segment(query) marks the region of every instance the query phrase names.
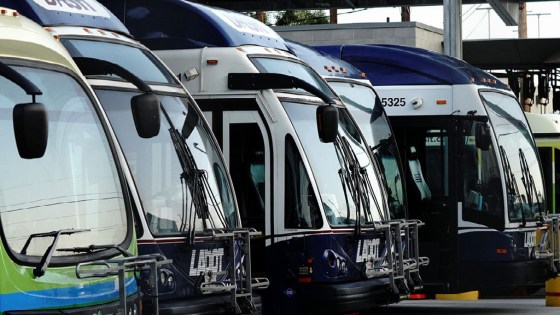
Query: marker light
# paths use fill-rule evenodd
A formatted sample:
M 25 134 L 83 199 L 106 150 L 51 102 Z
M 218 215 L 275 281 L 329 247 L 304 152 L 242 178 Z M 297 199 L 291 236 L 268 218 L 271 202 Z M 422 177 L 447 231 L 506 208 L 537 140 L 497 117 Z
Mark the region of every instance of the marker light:
M 11 14 L 15 17 L 19 16 L 19 13 L 16 11 L 15 11 Z
M 102 30 L 98 30 L 99 33 L 103 35 L 105 35 L 105 34 Z
M 2 9 L 1 12 L 1 14 L 7 14 L 8 11 L 4 9 Z
M 497 81 L 495 80 L 493 80 L 493 84 L 497 84 Z
M 361 77 L 364 78 L 366 78 L 366 74 L 365 73 L 361 73 Z
M 507 253 L 507 250 L 505 249 L 497 249 L 497 253 L 503 254 Z
M 207 64 L 218 64 L 218 60 L 207 60 Z
M 511 89 L 510 85 L 507 85 L 507 89 Z
M 51 32 L 52 32 L 52 29 L 50 28 L 45 28 L 46 31 Z
M 89 29 L 85 28 L 82 29 L 88 33 L 92 33 L 91 32 Z
M 333 70 L 337 72 L 339 72 L 338 67 L 334 66 L 333 65 Z
M 313 258 L 308 258 L 307 262 L 309 263 L 307 264 L 312 264 L 313 262 Z
M 484 77 L 482 80 L 483 83 L 486 83 L 486 79 Z
M 270 49 L 266 48 L 265 49 L 266 51 L 271 52 L 272 52 Z
M 437 100 L 437 105 L 445 105 L 446 104 L 446 100 Z
M 470 79 L 473 84 L 475 81 L 475 80 L 476 79 L 472 78 Z
M 329 66 L 325 66 L 325 69 L 330 72 L 332 71 L 330 67 Z
M 346 68 L 341 68 L 341 69 L 343 73 L 347 73 L 347 72 Z
M 309 283 L 311 282 L 311 278 L 299 278 L 299 282 L 302 283 Z
M 60 38 L 60 36 L 58 35 L 53 35 L 53 37 L 57 40 L 61 39 Z

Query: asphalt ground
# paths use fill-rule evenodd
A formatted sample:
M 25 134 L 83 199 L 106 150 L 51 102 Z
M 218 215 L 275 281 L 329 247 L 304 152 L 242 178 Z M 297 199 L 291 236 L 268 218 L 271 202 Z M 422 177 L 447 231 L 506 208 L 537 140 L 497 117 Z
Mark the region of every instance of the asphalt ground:
M 524 299 L 488 299 L 472 301 L 423 300 L 412 300 L 404 301 L 398 304 L 385 307 L 374 308 L 366 312 L 360 312 L 361 315 L 386 314 L 398 315 L 401 314 L 439 314 L 462 315 L 471 314 L 475 315 L 480 314 L 488 315 L 499 314 L 551 314 L 560 315 L 560 307 L 546 307 L 544 298 L 526 298 Z

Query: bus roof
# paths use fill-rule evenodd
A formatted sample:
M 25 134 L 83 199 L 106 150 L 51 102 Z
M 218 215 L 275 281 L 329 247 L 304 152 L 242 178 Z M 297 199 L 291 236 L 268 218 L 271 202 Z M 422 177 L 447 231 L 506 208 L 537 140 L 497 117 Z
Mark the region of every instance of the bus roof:
M 539 114 L 525 113 L 529 123 L 532 131 L 535 136 L 542 135 L 552 135 L 556 134 L 556 136 L 560 135 L 560 114 Z
M 95 0 L 65 1 L 37 0 L 0 0 L 0 6 L 13 9 L 37 23 L 43 26 L 76 26 L 98 28 L 117 32 L 126 35 L 130 35 L 125 26 L 107 9 Z
M 37 24 L 13 10 L 2 8 L 2 12 L 7 12 L 0 14 L 0 57 L 16 58 L 40 61 L 64 66 L 72 70 L 77 73 L 80 73 L 76 67 L 71 57 L 63 46 L 50 34 Z
M 303 60 L 317 71 L 320 75 L 325 76 L 358 79 L 365 79 L 362 75 L 361 71 L 349 63 L 338 58 L 317 50 L 312 47 L 293 41 L 285 39 L 286 45 L 295 55 Z
M 238 47 L 244 45 L 256 45 L 288 51 L 283 39 L 269 27 L 254 18 L 235 12 L 181 0 L 139 0 L 126 2 L 124 12 L 122 1 L 106 0 L 99 1 L 118 14 L 120 19 L 125 21 L 126 26 L 136 38 L 152 50 L 183 49 L 210 47 Z
M 461 60 L 431 51 L 412 47 L 393 45 L 334 45 L 330 46 L 318 46 L 314 48 L 347 61 L 366 73 L 371 83 L 375 86 L 402 85 L 448 85 L 473 84 L 505 90 L 509 90 L 506 84 L 490 74 Z

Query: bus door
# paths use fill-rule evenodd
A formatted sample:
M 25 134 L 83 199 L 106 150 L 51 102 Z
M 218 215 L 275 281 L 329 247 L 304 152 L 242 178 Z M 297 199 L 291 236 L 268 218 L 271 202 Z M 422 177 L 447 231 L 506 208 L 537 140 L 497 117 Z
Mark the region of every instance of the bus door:
M 426 224 L 420 231 L 420 252 L 430 258 L 431 264 L 422 270 L 422 276 L 426 285 L 433 284 L 437 279 L 437 283 L 447 282 L 451 274 L 450 268 L 453 264 L 453 235 L 456 228 L 453 224 L 456 210 L 453 206 L 450 170 L 453 169 L 450 160 L 451 153 L 449 125 L 448 120 L 421 118 L 408 119 L 396 118 L 390 118 L 400 150 L 405 171 L 405 182 L 409 200 L 409 219 L 422 219 Z
M 270 222 L 271 184 L 270 144 L 268 132 L 258 111 L 223 111 L 223 117 L 222 136 L 224 156 L 229 167 L 240 210 L 240 214 L 243 227 L 251 227 L 263 232 L 263 237 L 256 238 L 252 243 L 252 268 L 254 276 L 265 276 L 267 255 L 264 248 L 271 245 L 273 238 L 265 238 L 264 235 L 272 235 Z

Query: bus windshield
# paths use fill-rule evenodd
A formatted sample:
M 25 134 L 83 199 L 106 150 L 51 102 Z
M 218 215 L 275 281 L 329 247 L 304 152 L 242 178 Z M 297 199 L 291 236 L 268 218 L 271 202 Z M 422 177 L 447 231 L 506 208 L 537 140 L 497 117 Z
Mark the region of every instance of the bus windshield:
M 319 75 L 318 75 L 309 67 L 304 64 L 285 59 L 265 58 L 259 57 L 257 58 L 251 58 L 251 60 L 259 71 L 262 73 L 274 73 L 287 75 L 295 77 L 305 81 L 310 84 L 319 89 L 330 97 L 335 97 L 335 96 L 328 86 Z
M 2 150 L 0 168 L 0 214 L 3 233 L 11 250 L 21 255 L 42 256 L 53 241 L 53 237 L 31 237 L 32 234 L 53 232 L 63 229 L 89 229 L 90 232 L 61 236 L 56 248 L 86 247 L 92 245 L 120 245 L 126 241 L 128 222 L 122 188 L 114 157 L 105 132 L 91 101 L 81 85 L 69 75 L 61 72 L 28 67 L 13 66 L 13 68 L 40 88 L 44 94 L 37 96 L 37 102 L 43 103 L 48 109 L 49 124 L 47 149 L 43 157 L 29 160 L 20 158 L 16 145 L 13 130 L 12 113 L 15 103 L 30 103 L 30 96 L 25 94 L 21 88 L 0 75 L 0 146 Z M 72 255 L 76 253 L 55 251 L 55 256 Z M 29 238 L 31 243 L 25 245 Z
M 176 82 L 174 79 L 163 66 L 149 51 L 127 45 L 94 40 L 68 39 L 62 39 L 61 42 L 69 52 L 73 58 L 80 57 L 96 58 L 116 64 L 126 69 L 144 81 L 152 83 L 175 84 Z M 107 74 L 107 78 L 115 75 Z
M 512 222 L 532 221 L 537 216 L 546 213 L 545 207 L 546 203 L 545 199 L 543 178 L 536 148 L 531 134 L 528 128 L 528 123 L 518 103 L 513 97 L 498 92 L 481 92 L 480 94 L 487 111 L 496 136 L 498 147 L 502 161 L 504 176 L 506 180 L 507 200 L 509 219 Z
M 334 90 L 341 98 L 356 121 L 379 163 L 382 168 L 386 189 L 389 196 L 389 206 L 390 214 L 392 219 L 406 218 L 405 197 L 403 183 L 402 167 L 399 156 L 396 142 L 389 125 L 388 120 L 381 103 L 375 94 L 371 87 L 347 82 L 334 81 L 329 83 Z
M 158 95 L 162 108 L 161 128 L 158 136 L 148 139 L 140 138 L 136 131 L 130 107 L 131 98 L 139 94 L 138 92 L 113 91 L 99 88 L 96 92 L 112 123 L 123 150 L 140 195 L 150 230 L 155 234 L 182 233 L 192 231 L 200 231 L 212 228 L 235 228 L 237 224 L 236 208 L 228 178 L 226 169 L 208 128 L 203 120 L 194 109 L 189 98 L 162 94 Z M 195 187 L 197 184 L 181 162 L 183 158 L 175 146 L 186 144 L 195 162 L 197 171 L 204 179 L 203 194 Z M 184 143 L 175 143 L 171 132 L 180 131 L 180 138 Z M 174 128 L 172 128 L 163 113 L 169 116 Z
M 327 219 L 331 226 L 352 225 L 356 223 L 358 202 L 362 204 L 360 212 L 360 222 L 365 223 L 387 219 L 382 204 L 382 196 L 378 180 L 361 137 L 345 109 L 339 109 L 339 136 L 341 140 L 347 142 L 350 150 L 356 157 L 360 167 L 366 170 L 372 196 L 366 196 L 370 206 L 366 207 L 361 200 L 357 200 L 353 197 L 356 192 L 354 187 L 348 187 L 347 183 L 343 178 L 350 170 L 346 169 L 340 153 L 333 143 L 323 143 L 319 138 L 317 131 L 316 114 L 317 106 L 284 101 L 283 105 L 294 127 L 303 146 L 317 184 Z

